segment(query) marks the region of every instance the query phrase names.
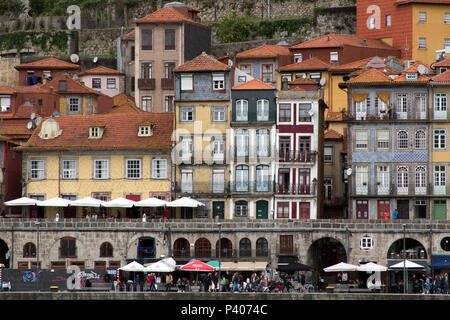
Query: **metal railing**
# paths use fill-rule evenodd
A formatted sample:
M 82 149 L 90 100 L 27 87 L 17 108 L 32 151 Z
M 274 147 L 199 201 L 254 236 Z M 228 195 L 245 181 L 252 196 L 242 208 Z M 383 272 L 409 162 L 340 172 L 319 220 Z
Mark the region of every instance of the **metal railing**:
M 154 90 L 155 88 L 155 79 L 153 78 L 151 79 L 138 79 L 138 88 L 142 90 Z
M 227 250 L 222 248 L 220 257 L 222 261 L 231 261 L 237 259 L 241 259 L 264 260 L 271 256 L 270 255 L 270 249 L 235 249 Z M 180 249 L 176 250 L 173 250 L 173 254 L 174 258 L 184 258 L 188 259 L 195 258 L 209 258 L 213 259 L 219 257 L 219 252 L 215 249 L 201 249 L 197 250 L 194 248 L 184 250 Z
M 275 194 L 282 195 L 315 195 L 315 186 L 312 184 L 301 184 L 303 185 L 295 184 L 283 184 L 275 183 Z
M 279 161 L 282 162 L 296 162 L 311 163 L 315 163 L 317 154 L 314 152 L 310 152 L 290 151 L 286 151 L 280 150 L 278 154 L 279 154 Z

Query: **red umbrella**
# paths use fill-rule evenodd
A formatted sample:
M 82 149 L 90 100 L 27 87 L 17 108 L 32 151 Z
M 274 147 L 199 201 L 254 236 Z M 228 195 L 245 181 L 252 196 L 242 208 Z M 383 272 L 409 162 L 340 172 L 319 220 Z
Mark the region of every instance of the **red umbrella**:
M 211 266 L 199 260 L 196 260 L 194 261 L 182 266 L 181 267 L 180 269 L 184 271 L 212 271 L 216 270 Z

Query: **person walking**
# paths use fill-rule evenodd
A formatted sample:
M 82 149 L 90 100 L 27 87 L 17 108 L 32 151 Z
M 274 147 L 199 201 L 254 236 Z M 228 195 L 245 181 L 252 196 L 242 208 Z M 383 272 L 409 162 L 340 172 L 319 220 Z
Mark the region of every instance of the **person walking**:
M 168 273 L 165 278 L 166 286 L 166 292 L 171 290 L 172 285 L 173 281 L 173 277 L 171 273 Z
M 239 277 L 237 272 L 235 272 L 234 276 L 233 274 L 232 282 L 233 286 L 232 288 L 232 292 L 236 292 L 236 290 L 239 290 Z

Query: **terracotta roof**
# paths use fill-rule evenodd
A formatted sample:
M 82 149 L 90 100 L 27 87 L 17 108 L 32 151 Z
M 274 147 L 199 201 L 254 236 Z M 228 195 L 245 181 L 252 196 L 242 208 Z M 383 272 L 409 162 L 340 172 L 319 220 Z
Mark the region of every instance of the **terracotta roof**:
M 233 87 L 232 86 L 232 90 L 275 90 L 276 88 L 256 78 L 254 79 L 249 81 L 238 85 Z
M 208 27 L 207 25 L 203 24 L 192 19 L 178 10 L 174 7 L 162 7 L 162 8 L 146 16 L 135 21 L 136 24 L 149 23 L 181 23 L 185 22 L 192 23 Z
M 230 67 L 219 61 L 212 56 L 207 54 L 204 51 L 202 54 L 187 62 L 179 66 L 173 71 L 177 72 L 210 71 L 226 71 L 230 70 Z
M 136 38 L 135 37 L 135 30 L 132 30 L 132 31 L 124 35 L 123 38 L 132 39 Z
M 381 71 L 377 69 L 368 69 L 356 77 L 351 79 L 346 82 L 347 84 L 358 83 L 389 83 L 393 80 Z
M 274 58 L 280 55 L 289 55 L 290 51 L 288 47 L 282 46 L 265 44 L 265 45 L 260 46 L 245 51 L 239 52 L 236 56 L 237 59 L 254 58 Z
M 110 113 L 117 113 L 134 114 L 143 113 L 143 111 L 136 106 L 134 99 L 130 96 L 129 96 L 124 93 L 121 93 L 113 97 L 113 102 L 114 106 L 107 112 Z
M 120 75 L 122 74 L 120 71 L 102 66 L 98 66 L 98 67 L 91 69 L 87 70 L 84 72 L 79 73 L 80 76 L 85 75 Z
M 397 0 L 395 4 L 393 5 L 402 5 L 411 3 L 426 4 L 450 4 L 450 0 Z
M 322 36 L 291 46 L 290 50 L 291 49 L 321 48 L 330 47 L 341 47 L 345 45 L 359 47 L 363 47 L 385 49 L 389 49 L 396 50 L 392 47 L 380 40 L 366 39 L 359 38 L 355 35 L 341 34 L 329 34 Z
M 342 139 L 343 137 L 343 135 L 335 131 L 336 130 L 329 129 L 324 135 L 324 139 Z
M 52 86 L 54 91 L 60 94 L 72 93 L 83 94 L 91 94 L 102 95 L 95 90 L 90 88 L 83 84 L 78 80 L 74 79 L 69 76 L 59 74 L 54 76 L 52 80 L 45 84 L 40 87 L 48 89 Z M 66 91 L 59 91 L 59 81 L 64 80 L 67 82 Z
M 433 67 L 450 67 L 450 58 L 449 58 L 442 60 L 433 64 Z
M 440 74 L 433 77 L 432 79 L 432 83 L 437 83 L 435 82 L 444 83 L 450 83 L 450 70 L 448 70 Z
M 338 66 L 334 66 L 332 67 L 332 71 L 347 71 L 363 68 L 367 65 L 367 63 L 371 61 L 373 57 L 369 57 L 367 58 L 355 61 Z
M 313 80 L 309 78 L 298 78 L 292 81 L 288 82 L 289 85 L 316 85 L 320 84 L 318 82 Z
M 80 65 L 74 64 L 64 61 L 58 59 L 53 57 L 48 58 L 44 59 L 41 60 L 23 64 L 21 64 L 14 67 L 17 69 L 67 69 L 76 70 L 80 69 Z
M 16 93 L 16 92 L 13 88 L 6 85 L 1 85 L 0 88 L 0 94 L 12 95 Z
M 344 119 L 344 113 L 342 112 L 328 112 L 327 114 L 326 121 L 343 121 Z
M 12 119 L 2 120 L 0 123 L 0 135 L 15 135 L 28 136 L 32 134 L 32 131 L 27 129 L 27 125 L 30 120 L 29 118 L 27 119 Z
M 46 93 L 50 93 L 51 91 L 49 87 L 44 87 L 44 85 L 39 83 L 38 84 L 30 86 L 14 86 L 13 89 L 14 90 L 18 93 L 34 93 L 39 94 Z
M 172 143 L 171 139 L 173 128 L 173 113 L 143 113 L 141 114 L 112 114 L 81 116 L 69 116 L 52 118 L 58 123 L 59 127 L 62 131 L 61 135 L 53 139 L 40 139 L 39 133 L 45 120 L 38 126 L 24 147 L 24 149 L 71 149 L 145 149 L 172 148 Z M 105 129 L 102 138 L 98 139 L 89 139 L 89 127 L 96 122 L 100 122 L 105 124 Z M 148 137 L 141 137 L 137 135 L 139 125 L 143 120 L 147 120 L 154 124 L 153 135 Z
M 417 80 L 413 81 L 406 81 L 406 73 L 418 73 L 418 69 L 420 65 L 422 65 L 426 67 L 429 71 L 430 74 L 433 70 L 427 65 L 421 62 L 422 61 L 417 61 L 412 65 L 408 68 L 403 71 L 398 77 L 394 78 L 394 82 L 428 82 L 430 79 L 430 77 L 426 75 L 422 74 L 418 74 Z
M 305 60 L 301 62 L 291 64 L 283 66 L 279 68 L 279 71 L 298 71 L 317 70 L 329 70 L 332 66 L 332 65 L 325 62 L 319 59 L 320 58 L 313 57 L 313 58 Z

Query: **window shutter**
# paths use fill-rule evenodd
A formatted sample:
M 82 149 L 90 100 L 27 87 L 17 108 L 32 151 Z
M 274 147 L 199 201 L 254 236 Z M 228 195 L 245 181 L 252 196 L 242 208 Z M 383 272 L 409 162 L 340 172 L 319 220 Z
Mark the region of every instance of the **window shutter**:
M 181 75 L 181 90 L 183 90 L 188 91 L 193 90 L 193 76 L 191 75 Z

